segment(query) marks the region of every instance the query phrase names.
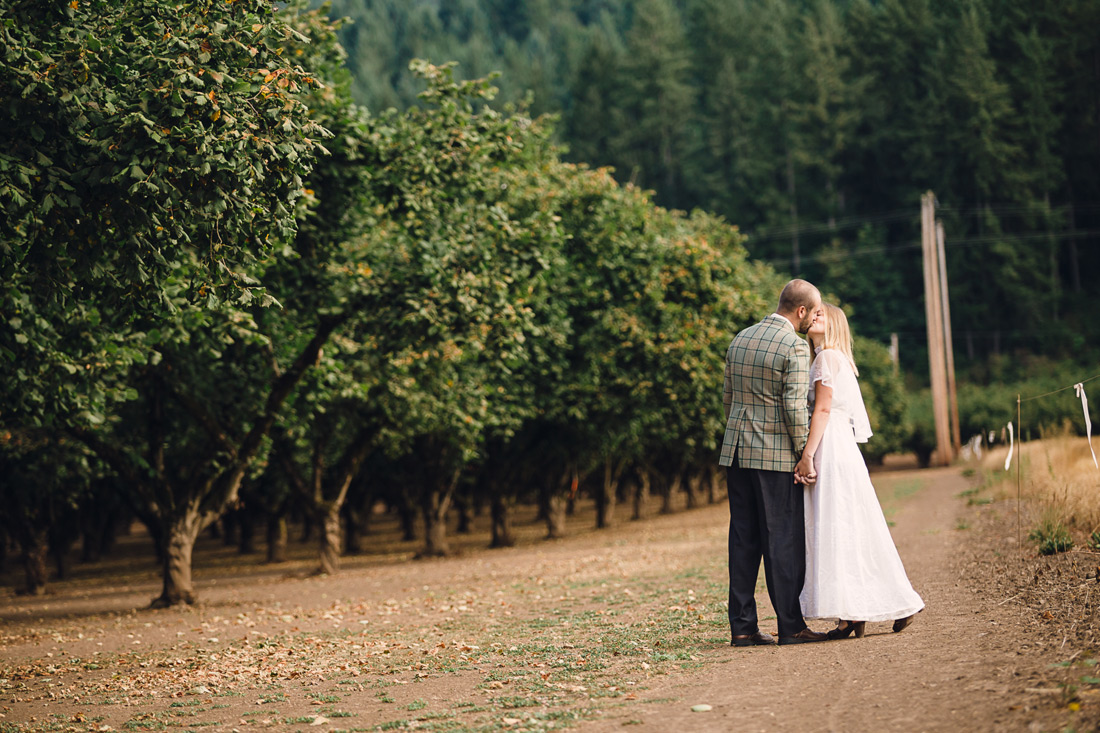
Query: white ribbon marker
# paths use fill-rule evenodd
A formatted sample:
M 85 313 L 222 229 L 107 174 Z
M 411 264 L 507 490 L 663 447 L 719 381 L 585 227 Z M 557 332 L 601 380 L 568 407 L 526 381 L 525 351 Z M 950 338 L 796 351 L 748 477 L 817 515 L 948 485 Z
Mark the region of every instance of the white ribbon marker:
M 1091 444 L 1091 421 L 1088 409 L 1087 397 L 1082 383 L 1078 383 L 1074 385 L 1075 393 L 1081 398 L 1086 428 L 1087 437 L 1094 462 L 1094 466 L 1100 468 L 1100 464 L 1098 464 L 1095 452 Z
M 1010 421 L 1007 425 L 1008 434 L 1010 445 L 1008 454 L 1006 458 L 1004 471 L 1008 470 L 1012 459 L 1014 447 L 1013 429 L 1013 425 Z

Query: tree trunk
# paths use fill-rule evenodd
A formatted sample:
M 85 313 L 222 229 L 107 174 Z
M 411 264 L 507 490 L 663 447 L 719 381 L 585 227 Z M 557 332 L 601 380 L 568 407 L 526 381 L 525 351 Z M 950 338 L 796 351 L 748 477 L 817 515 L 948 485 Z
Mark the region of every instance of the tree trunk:
M 22 560 L 25 572 L 25 587 L 23 592 L 29 595 L 41 595 L 45 593 L 48 578 L 47 561 L 49 553 L 48 532 L 44 529 L 33 529 L 29 528 L 20 541 Z
M 287 521 L 285 515 L 281 513 L 277 515 L 269 515 L 267 523 L 267 563 L 281 563 L 286 561 L 286 555 L 288 536 Z
M 558 539 L 564 537 L 566 533 L 566 518 L 569 507 L 577 491 L 579 484 L 579 479 L 575 467 L 571 464 L 566 466 L 557 480 L 547 476 L 542 488 L 542 500 L 548 532 L 545 539 Z
M 694 476 L 686 471 L 683 473 L 682 484 L 686 494 L 686 503 L 687 509 L 695 509 L 698 505 L 697 491 L 700 477 Z
M 786 154 L 787 191 L 789 198 L 789 205 L 792 240 L 792 274 L 797 277 L 801 271 L 801 262 L 798 219 L 797 195 L 793 153 L 788 143 Z
M 0 573 L 4 573 L 7 569 L 8 549 L 8 535 L 5 529 L 0 525 Z
M 662 506 L 660 511 L 663 515 L 673 513 L 673 497 L 675 492 L 679 487 L 680 480 L 677 475 L 670 479 L 666 476 L 662 478 Z
M 1075 294 L 1081 293 L 1081 280 L 1077 245 L 1076 240 L 1076 221 L 1075 206 L 1072 200 L 1073 194 L 1071 189 L 1070 195 L 1071 201 L 1068 208 L 1069 220 L 1069 235 L 1071 280 L 1073 284 L 1073 290 Z
M 450 491 L 446 491 L 437 486 L 425 489 L 422 510 L 425 527 L 425 543 L 422 549 L 418 554 L 419 557 L 438 557 L 450 555 L 450 551 L 446 529 L 446 515 L 451 503 Z
M 707 499 L 708 504 L 714 504 L 718 502 L 717 491 L 717 476 L 714 468 L 707 468 L 703 474 L 703 486 Z
M 60 537 L 56 535 L 50 538 L 49 545 L 49 551 L 53 558 L 55 565 L 57 579 L 66 579 L 69 575 L 69 553 L 71 542 L 71 537 Z
M 490 547 L 494 548 L 505 547 L 512 547 L 517 543 L 512 527 L 512 498 L 504 495 L 500 491 L 495 491 L 492 498 L 491 510 L 492 522 L 492 538 Z
M 81 563 L 94 563 L 100 560 L 103 549 L 103 536 L 109 523 L 108 519 L 103 516 L 103 512 L 99 508 L 99 502 L 92 501 L 82 505 L 80 513 L 81 537 Z
M 80 532 L 80 513 L 66 507 L 59 507 L 53 506 L 50 510 L 51 517 L 47 533 L 49 552 L 55 563 L 57 579 L 64 579 L 69 576 L 70 562 L 70 551 Z
M 255 553 L 255 518 L 253 512 L 246 508 L 238 511 L 237 515 L 239 531 L 238 544 L 238 552 L 243 555 Z
M 416 541 L 416 512 L 411 502 L 403 498 L 397 508 L 401 522 L 403 533 L 402 541 Z
M 642 520 L 645 516 L 646 506 L 649 500 L 650 486 L 650 479 L 648 470 L 641 469 L 637 473 L 634 482 L 633 509 L 632 520 Z
M 547 539 L 559 539 L 566 536 L 566 525 L 567 507 L 569 500 L 567 496 L 560 492 L 551 492 L 547 498 L 546 507 Z
M 222 518 L 221 522 L 222 528 L 222 544 L 226 547 L 233 547 L 238 545 L 238 538 L 239 520 L 238 511 L 234 510 L 226 513 Z
M 201 524 L 197 509 L 188 508 L 184 517 L 174 520 L 165 528 L 166 540 L 162 594 L 152 602 L 151 607 L 156 608 L 169 607 L 183 603 L 192 604 L 196 601 L 192 578 L 192 556 L 195 541 L 201 529 Z
M 167 546 L 168 542 L 166 533 L 163 526 L 159 523 L 154 521 L 152 517 L 144 515 L 141 518 L 142 524 L 146 527 L 154 546 L 154 552 L 158 563 L 164 565 L 167 560 Z
M 361 527 L 360 512 L 345 504 L 342 514 L 344 522 L 344 555 L 350 555 L 362 553 L 361 538 L 362 534 Z
M 616 500 L 616 495 L 618 479 L 611 459 L 605 460 L 603 480 L 596 491 L 596 528 L 601 529 L 608 528 L 612 525 Z
M 458 521 L 456 529 L 456 534 L 469 534 L 471 531 L 472 517 L 472 510 L 469 499 L 462 497 L 456 497 L 453 502 L 458 516 Z
M 328 506 L 318 518 L 321 529 L 320 536 L 320 566 L 317 572 L 321 574 L 334 575 L 339 569 L 339 554 L 341 539 L 340 527 L 341 528 L 339 504 Z

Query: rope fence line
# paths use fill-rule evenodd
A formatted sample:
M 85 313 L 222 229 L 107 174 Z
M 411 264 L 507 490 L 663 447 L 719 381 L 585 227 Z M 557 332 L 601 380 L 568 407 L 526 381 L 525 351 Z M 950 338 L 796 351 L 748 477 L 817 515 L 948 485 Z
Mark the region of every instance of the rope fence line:
M 1091 418 L 1089 414 L 1087 398 L 1084 388 L 1084 384 L 1100 378 L 1100 374 L 1096 374 L 1072 385 L 1025 398 L 1018 393 L 1016 403 L 1017 412 L 1015 432 L 1021 444 L 1020 456 L 1016 458 L 1017 472 L 1017 509 L 1018 543 L 1021 551 L 1023 546 L 1022 529 L 1022 478 L 1021 473 L 1023 433 L 1021 414 L 1021 406 L 1023 402 L 1028 402 L 1063 392 L 1071 389 L 1075 390 L 1081 401 L 1086 429 L 1086 436 L 1095 466 L 1100 469 L 1095 452 L 1091 443 Z M 1013 424 L 1011 421 L 1006 425 L 1010 443 L 1009 450 L 1005 463 L 1005 472 L 1009 470 L 1013 456 L 1014 448 Z
M 1055 390 L 1026 398 L 1022 398 L 1020 401 L 1025 402 L 1037 399 L 1071 389 L 1075 389 L 1078 385 L 1082 385 L 1098 378 L 1100 378 L 1100 374 L 1098 374 L 1083 380 L 1075 384 Z

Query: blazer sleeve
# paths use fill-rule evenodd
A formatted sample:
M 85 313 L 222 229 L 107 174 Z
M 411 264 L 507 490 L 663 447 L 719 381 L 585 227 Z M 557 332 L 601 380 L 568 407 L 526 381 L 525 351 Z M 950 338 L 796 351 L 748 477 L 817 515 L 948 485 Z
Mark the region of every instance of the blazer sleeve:
M 727 351 L 726 360 L 724 368 L 723 391 L 723 397 L 724 419 L 728 421 L 732 406 L 733 396 L 731 363 L 732 345 Z
M 808 399 L 810 352 L 808 343 L 799 338 L 789 352 L 784 373 L 783 398 L 783 415 L 795 454 L 800 456 L 807 442 L 809 429 Z

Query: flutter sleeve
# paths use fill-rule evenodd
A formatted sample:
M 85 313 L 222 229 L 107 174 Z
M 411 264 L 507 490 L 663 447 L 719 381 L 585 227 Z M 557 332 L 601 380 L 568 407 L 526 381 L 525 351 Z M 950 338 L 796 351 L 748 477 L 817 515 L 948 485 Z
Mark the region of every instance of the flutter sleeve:
M 837 350 L 827 349 L 819 352 L 811 368 L 811 379 L 814 383 L 818 381 L 834 390 L 833 402 L 835 414 L 837 407 L 842 407 L 850 421 L 856 442 L 862 443 L 867 442 L 872 435 L 872 431 L 869 419 L 858 383 L 853 371 L 845 356 Z
M 844 367 L 842 361 L 845 357 L 837 351 L 829 349 L 818 352 L 811 369 L 811 382 L 821 381 L 822 385 L 833 389 L 837 388 L 837 381 Z

